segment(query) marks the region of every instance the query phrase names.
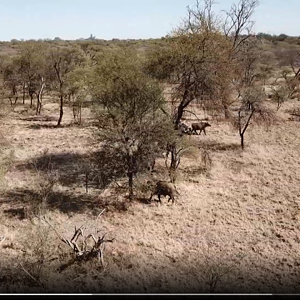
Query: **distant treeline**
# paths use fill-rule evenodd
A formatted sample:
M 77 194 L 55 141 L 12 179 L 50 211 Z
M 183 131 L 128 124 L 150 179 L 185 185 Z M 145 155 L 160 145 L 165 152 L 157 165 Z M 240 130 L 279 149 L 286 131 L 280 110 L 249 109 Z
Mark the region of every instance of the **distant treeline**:
M 114 38 L 110 40 L 100 39 L 98 39 L 94 37 L 88 38 L 86 39 L 82 38 L 74 40 L 65 40 L 58 37 L 56 37 L 53 39 L 45 38 L 47 39 L 31 39 L 27 40 L 23 39 L 17 40 L 19 39 L 12 39 L 9 41 L 0 41 L 0 43 L 9 43 L 16 44 L 21 43 L 26 41 L 37 42 L 55 42 L 53 43 L 60 42 L 93 42 L 97 44 L 116 43 L 135 43 L 149 41 L 157 41 L 164 40 L 167 36 L 165 37 L 158 38 L 140 39 L 122 39 Z
M 112 43 L 119 44 L 117 43 L 124 44 L 128 43 L 130 44 L 134 44 L 146 42 L 155 43 L 170 37 L 167 35 L 160 38 L 138 39 L 122 39 L 114 38 L 110 40 L 100 39 L 97 38 L 91 34 L 91 36 L 87 38 L 81 38 L 74 40 L 66 40 L 59 37 L 55 37 L 54 39 L 45 38 L 47 39 L 31 39 L 27 40 L 23 39 L 17 40 L 19 39 L 13 39 L 9 42 L 0 41 L 0 43 L 5 44 L 5 43 L 12 44 L 17 44 L 21 42 L 28 41 L 33 41 L 53 43 L 66 42 L 83 42 L 92 41 L 97 44 L 101 44 L 104 45 L 108 43 L 110 44 Z M 287 42 L 287 43 L 300 45 L 300 36 L 290 36 L 283 33 L 278 35 L 274 35 L 262 32 L 252 35 L 259 39 L 263 39 L 267 40 L 271 42 Z
M 283 42 L 283 41 L 291 44 L 295 44 L 300 45 L 300 36 L 289 36 L 283 33 L 279 35 L 273 35 L 261 32 L 257 34 L 256 37 L 260 39 L 264 39 L 273 42 Z

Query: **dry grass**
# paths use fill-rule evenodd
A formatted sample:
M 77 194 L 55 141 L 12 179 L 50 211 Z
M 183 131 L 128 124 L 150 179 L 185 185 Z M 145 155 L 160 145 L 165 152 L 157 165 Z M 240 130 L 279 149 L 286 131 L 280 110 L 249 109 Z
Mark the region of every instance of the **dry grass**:
M 6 238 L 0 242 L 1 265 L 0 292 L 67 292 L 160 293 L 203 293 L 212 292 L 261 293 L 300 292 L 299 281 L 300 262 L 298 252 L 300 237 L 299 221 L 300 217 L 300 162 L 300 122 L 288 121 L 289 114 L 284 111 L 298 105 L 296 100 L 283 105 L 277 113 L 279 121 L 269 128 L 253 128 L 245 133 L 246 151 L 240 151 L 238 133 L 233 131 L 229 124 L 219 120 L 210 121 L 212 125 L 207 131 L 207 135 L 191 136 L 199 146 L 199 155 L 182 158 L 176 186 L 180 193 L 177 203 L 173 205 L 164 199 L 162 205 L 137 201 L 130 204 L 112 185 L 101 191 L 91 183 L 88 195 L 85 190 L 83 170 L 76 165 L 88 154 L 98 150 L 98 145 L 93 142 L 89 111 L 85 110 L 83 116 L 86 121 L 82 127 L 72 125 L 71 111 L 66 110 L 62 128 L 55 128 L 58 105 L 48 102 L 44 107 L 43 118 L 36 119 L 33 115 L 13 112 L 3 124 L 15 154 L 15 162 L 6 175 L 7 185 L 2 188 L 1 197 L 0 235 Z M 104 259 L 105 269 L 94 262 L 72 265 L 59 274 L 58 268 L 70 258 L 68 249 L 47 226 L 34 215 L 46 215 L 63 236 L 70 238 L 74 232 L 74 225 L 86 224 L 96 227 L 95 218 L 105 206 L 108 210 L 100 218 L 97 228 L 115 238 L 115 242 L 107 245 Z M 44 210 L 32 209 L 32 203 L 39 198 L 38 178 L 46 180 L 49 161 L 53 172 L 58 172 L 59 178 L 47 195 Z M 167 179 L 162 159 L 153 176 L 162 179 Z M 206 150 L 212 162 L 209 173 L 201 154 Z M 20 266 L 20 261 L 23 267 L 37 280 L 32 279 Z M 34 211 L 25 215 L 24 208 Z M 32 161 L 40 163 L 33 167 Z

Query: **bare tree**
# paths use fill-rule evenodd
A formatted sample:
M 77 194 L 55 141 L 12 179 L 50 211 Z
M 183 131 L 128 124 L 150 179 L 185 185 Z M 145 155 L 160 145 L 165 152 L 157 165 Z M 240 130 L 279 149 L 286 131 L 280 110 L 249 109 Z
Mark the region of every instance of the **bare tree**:
M 66 80 L 69 73 L 74 70 L 77 66 L 81 66 L 85 61 L 84 55 L 79 49 L 75 48 L 56 48 L 50 50 L 49 58 L 53 66 L 53 70 L 55 75 L 56 81 L 56 89 L 58 93 L 60 101 L 60 113 L 58 121 L 57 126 L 60 126 L 62 120 L 63 114 L 64 100 L 66 93 Z
M 244 150 L 244 135 L 246 131 L 252 123 L 269 125 L 276 119 L 273 113 L 263 105 L 263 101 L 265 97 L 265 93 L 263 91 L 261 87 L 249 87 L 243 91 L 241 100 L 241 104 L 237 113 L 237 116 L 233 117 L 233 122 L 234 126 L 238 129 L 241 140 L 241 146 Z
M 177 176 L 177 170 L 179 166 L 181 161 L 181 157 L 193 150 L 194 146 L 187 138 L 183 138 L 183 137 L 178 136 L 170 143 L 168 143 L 167 148 L 165 159 L 165 165 L 168 170 L 169 176 L 171 183 L 175 183 Z
M 271 99 L 277 103 L 277 111 L 278 111 L 284 102 L 288 99 L 289 93 L 289 89 L 287 85 L 285 84 L 283 85 L 278 85 L 280 86 L 274 85 L 272 85 L 271 90 L 272 88 L 272 92 Z
M 226 17 L 224 22 L 222 26 L 225 36 L 229 38 L 232 42 L 232 46 L 235 52 L 239 50 L 239 49 L 247 39 L 251 36 L 252 30 L 254 23 L 251 19 L 256 7 L 258 6 L 259 2 L 258 0 L 240 0 L 237 4 L 233 4 L 228 12 L 225 11 Z

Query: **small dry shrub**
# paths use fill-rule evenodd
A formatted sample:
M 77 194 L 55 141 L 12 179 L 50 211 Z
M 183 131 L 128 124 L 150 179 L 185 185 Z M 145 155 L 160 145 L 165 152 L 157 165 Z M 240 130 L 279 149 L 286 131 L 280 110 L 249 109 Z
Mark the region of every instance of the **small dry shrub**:
M 201 164 L 206 175 L 208 178 L 211 174 L 212 166 L 212 160 L 209 151 L 205 149 L 204 148 L 201 152 Z
M 295 120 L 300 121 L 300 107 L 295 107 L 293 108 L 285 111 L 288 113 L 292 116 L 293 116 L 293 120 Z
M 39 218 L 32 218 L 26 229 L 26 235 L 22 236 L 20 242 L 22 244 L 23 252 L 23 256 L 19 263 L 20 272 L 22 272 L 24 279 L 23 278 L 24 285 L 34 286 L 42 288 L 43 291 L 47 291 L 48 279 L 49 274 L 54 273 L 60 258 L 58 245 L 54 234 L 48 226 L 41 222 Z
M 31 185 L 31 189 L 35 192 L 27 196 L 26 202 L 30 204 L 30 210 L 27 206 L 27 217 L 31 218 L 35 215 L 44 215 L 47 211 L 47 207 L 48 201 L 52 194 L 55 186 L 59 181 L 59 175 L 57 170 L 52 170 L 52 166 L 50 161 L 48 162 L 46 170 L 40 171 L 37 166 L 34 159 L 32 163 L 35 170 L 36 175 Z
M 14 159 L 14 151 L 10 149 L 0 148 L 0 185 L 5 185 L 4 177 L 7 172 L 11 167 L 13 163 Z
M 245 255 L 241 253 L 231 255 L 226 248 L 222 249 L 208 246 L 208 248 L 204 249 L 203 257 L 204 257 L 203 261 L 199 267 L 198 265 L 199 270 L 197 271 L 199 275 L 199 279 L 208 287 L 208 292 L 211 293 L 215 292 L 219 288 L 221 292 L 225 290 L 222 289 L 227 286 L 230 290 L 230 284 L 228 283 L 233 284 L 240 275 L 240 266 L 241 262 Z

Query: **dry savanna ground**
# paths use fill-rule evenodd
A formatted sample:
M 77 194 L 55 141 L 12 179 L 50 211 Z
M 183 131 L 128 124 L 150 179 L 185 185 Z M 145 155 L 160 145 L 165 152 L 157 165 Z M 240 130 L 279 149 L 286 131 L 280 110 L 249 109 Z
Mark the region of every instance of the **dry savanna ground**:
M 93 137 L 93 122 L 89 109 L 84 109 L 82 127 L 73 123 L 71 110 L 66 108 L 62 128 L 55 128 L 58 112 L 58 104 L 47 100 L 41 116 L 36 116 L 30 111 L 23 111 L 23 105 L 17 106 L 14 112 L 7 113 L 2 123 L 2 130 L 7 151 L 14 150 L 1 189 L 0 206 L 0 256 L 0 291 L 9 293 L 26 292 L 52 292 L 145 293 L 267 293 L 300 293 L 300 256 L 299 252 L 300 232 L 299 222 L 300 218 L 300 122 L 290 119 L 286 110 L 300 104 L 295 100 L 285 103 L 277 113 L 278 122 L 268 128 L 258 127 L 249 128 L 245 135 L 246 148 L 241 152 L 238 133 L 227 123 L 221 120 L 209 120 L 212 126 L 206 129 L 208 135 L 190 136 L 199 145 L 199 152 L 182 159 L 176 185 L 180 194 L 174 206 L 163 197 L 161 205 L 154 201 L 148 205 L 141 196 L 130 204 L 124 194 L 121 181 L 101 190 L 91 183 L 86 194 L 84 170 L 90 154 L 100 149 Z M 56 233 L 40 216 L 46 216 L 52 225 L 64 238 L 71 239 L 75 228 L 85 224 L 93 234 L 114 238 L 113 243 L 106 243 L 104 255 L 104 268 L 96 259 L 86 262 L 72 264 L 60 272 L 59 267 L 69 261 L 71 249 L 61 241 Z M 205 172 L 200 155 L 205 148 L 208 152 L 213 164 L 210 172 Z M 152 177 L 167 179 L 164 162 L 161 158 Z M 56 180 L 49 191 L 45 185 L 50 175 L 57 174 Z M 136 179 L 136 185 L 142 184 L 143 176 Z M 97 217 L 105 207 L 104 213 Z M 151 196 L 147 192 L 144 198 Z

